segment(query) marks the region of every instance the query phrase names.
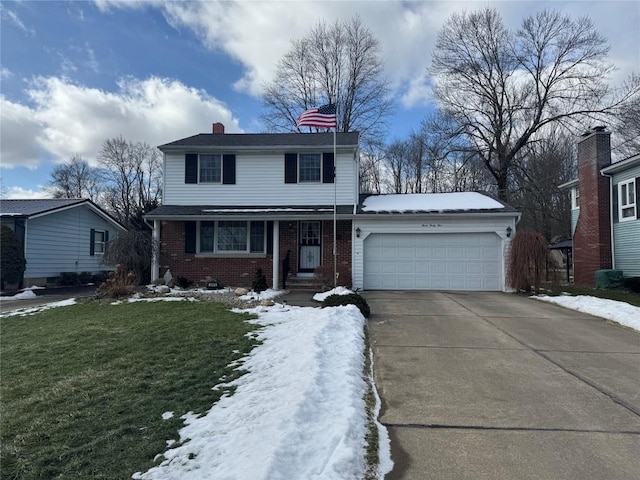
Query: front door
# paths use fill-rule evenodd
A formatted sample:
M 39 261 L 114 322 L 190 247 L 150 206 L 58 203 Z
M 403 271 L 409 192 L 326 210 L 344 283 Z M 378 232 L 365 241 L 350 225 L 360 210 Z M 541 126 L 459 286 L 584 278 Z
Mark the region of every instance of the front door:
M 299 272 L 313 272 L 321 263 L 321 221 L 300 221 L 300 231 L 299 246 L 300 250 L 299 255 Z

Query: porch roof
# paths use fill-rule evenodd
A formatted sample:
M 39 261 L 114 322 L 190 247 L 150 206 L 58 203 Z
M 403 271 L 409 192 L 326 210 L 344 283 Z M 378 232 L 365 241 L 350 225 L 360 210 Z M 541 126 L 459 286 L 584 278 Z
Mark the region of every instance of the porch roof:
M 147 220 L 187 220 L 221 218 L 266 218 L 271 220 L 301 218 L 325 218 L 329 219 L 333 217 L 333 205 L 274 206 L 208 206 L 198 205 L 194 206 L 174 205 L 163 205 L 144 215 Z M 337 205 L 336 216 L 343 218 L 353 216 L 354 205 Z

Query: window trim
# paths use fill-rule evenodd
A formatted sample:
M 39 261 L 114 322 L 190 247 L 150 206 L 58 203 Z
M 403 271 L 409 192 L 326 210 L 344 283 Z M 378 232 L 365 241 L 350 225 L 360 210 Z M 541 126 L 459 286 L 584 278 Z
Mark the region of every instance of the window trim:
M 198 154 L 198 159 L 197 182 L 199 184 L 223 184 L 223 177 L 224 173 L 223 172 L 224 168 L 223 155 L 215 153 L 208 153 L 206 154 Z M 208 156 L 212 157 L 216 156 L 219 157 L 220 168 L 219 181 L 202 181 L 201 176 L 202 167 L 201 158 L 203 156 Z
M 196 256 L 207 257 L 262 257 L 266 256 L 267 252 L 268 232 L 266 220 L 245 220 L 225 219 L 223 220 L 200 220 L 196 222 Z M 246 226 L 246 244 L 247 248 L 244 250 L 219 250 L 218 247 L 219 222 L 228 222 L 226 221 L 243 222 Z M 203 222 L 213 222 L 213 251 L 201 251 L 201 226 Z M 263 223 L 263 240 L 262 251 L 256 252 L 251 250 L 251 222 Z
M 633 178 L 628 180 L 622 181 L 617 184 L 618 192 L 618 221 L 623 222 L 635 220 L 637 219 L 637 214 L 638 200 L 636 197 L 636 189 L 635 178 Z M 629 192 L 632 192 L 634 202 L 628 202 L 629 198 Z M 633 213 L 628 216 L 624 216 L 623 213 L 629 210 Z M 623 197 L 623 186 L 626 186 L 627 195 Z
M 571 209 L 574 210 L 578 210 L 580 207 L 580 201 L 579 186 L 574 186 L 576 187 L 571 188 Z
M 297 160 L 297 183 L 302 184 L 323 184 L 323 154 L 315 152 L 305 152 L 303 153 L 298 153 Z M 301 179 L 301 155 L 314 155 L 318 157 L 319 166 L 318 170 L 319 174 L 317 181 L 310 181 Z
M 106 249 L 107 237 L 106 230 L 94 230 L 93 249 L 94 255 L 104 255 Z M 99 242 L 98 238 L 99 233 L 102 237 L 102 240 Z M 98 245 L 100 246 L 100 250 L 97 249 Z

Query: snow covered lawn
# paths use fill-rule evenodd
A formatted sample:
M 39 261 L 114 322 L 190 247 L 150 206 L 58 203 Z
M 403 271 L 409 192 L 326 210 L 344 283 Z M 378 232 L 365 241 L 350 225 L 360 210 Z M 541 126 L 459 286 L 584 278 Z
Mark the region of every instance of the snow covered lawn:
M 361 479 L 366 472 L 365 443 L 368 422 L 364 400 L 368 385 L 362 373 L 365 365 L 364 346 L 364 318 L 354 305 L 324 309 L 283 306 L 277 303 L 274 307 L 260 307 L 247 311 L 260 317 L 252 322 L 263 327 L 256 336 L 262 343 L 253 349 L 247 357 L 237 363 L 249 373 L 227 385 L 238 387 L 233 395 L 224 397 L 203 416 L 183 415 L 186 426 L 180 430 L 180 440 L 186 443 L 166 451 L 162 463 L 146 472 L 133 475 L 137 479 L 313 479 Z M 389 443 L 386 431 L 378 424 L 382 453 L 381 474 L 390 470 Z
M 640 331 L 640 308 L 624 302 L 582 295 L 574 296 L 563 295 L 561 296 L 537 296 L 533 298 L 555 304 L 589 314 L 611 320 L 636 330 Z

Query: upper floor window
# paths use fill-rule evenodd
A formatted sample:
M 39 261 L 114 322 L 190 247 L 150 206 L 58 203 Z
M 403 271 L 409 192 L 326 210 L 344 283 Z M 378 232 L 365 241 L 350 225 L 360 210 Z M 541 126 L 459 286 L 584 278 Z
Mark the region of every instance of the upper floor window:
M 577 187 L 572 188 L 571 191 L 571 208 L 574 209 L 578 209 L 580 206 L 580 198 L 579 187 L 575 186 Z
M 335 168 L 334 161 L 334 154 L 329 151 L 324 153 L 285 153 L 285 160 L 284 179 L 286 184 L 307 183 L 334 183 L 334 172 Z
M 321 154 L 299 154 L 299 182 L 319 183 L 321 180 Z
M 236 184 L 236 154 L 205 154 L 189 153 L 185 155 L 185 184 L 209 183 L 226 184 Z
M 635 179 L 632 179 L 618 184 L 619 210 L 619 217 L 620 221 L 635 219 L 636 216 Z
M 221 183 L 222 179 L 222 156 L 218 154 L 209 154 L 205 155 L 201 154 L 199 157 L 199 183 Z

